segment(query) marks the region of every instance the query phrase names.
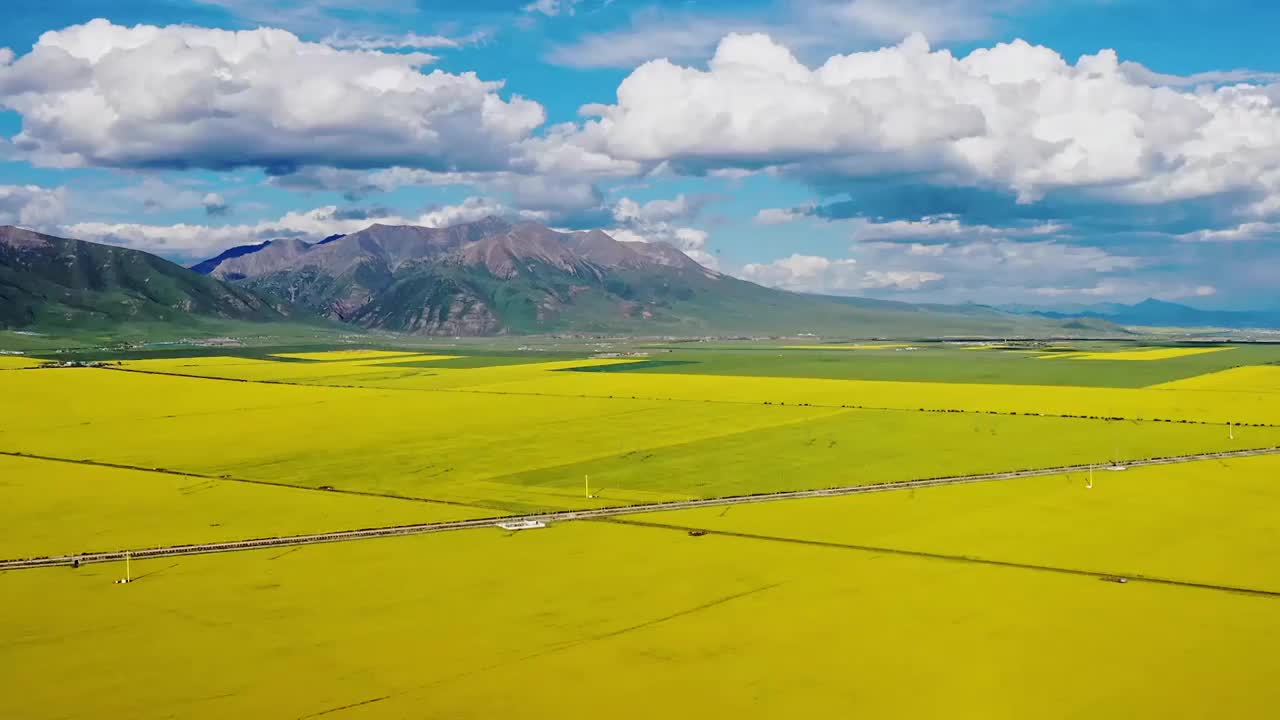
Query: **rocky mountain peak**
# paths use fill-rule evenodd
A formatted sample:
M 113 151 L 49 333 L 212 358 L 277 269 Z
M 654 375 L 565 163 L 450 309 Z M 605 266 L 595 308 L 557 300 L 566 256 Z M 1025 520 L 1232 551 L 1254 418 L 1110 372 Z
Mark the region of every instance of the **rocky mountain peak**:
M 0 226 L 0 243 L 13 248 L 26 249 L 43 247 L 48 244 L 48 237 L 39 233 L 12 225 Z

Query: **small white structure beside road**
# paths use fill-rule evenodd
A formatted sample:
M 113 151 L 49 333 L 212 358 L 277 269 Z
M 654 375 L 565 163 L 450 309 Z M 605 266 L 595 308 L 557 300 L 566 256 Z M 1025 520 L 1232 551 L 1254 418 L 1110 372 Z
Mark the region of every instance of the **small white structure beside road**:
M 545 528 L 547 524 L 543 521 L 539 520 L 521 520 L 519 521 L 500 522 L 496 525 L 504 530 L 515 531 L 533 529 Z

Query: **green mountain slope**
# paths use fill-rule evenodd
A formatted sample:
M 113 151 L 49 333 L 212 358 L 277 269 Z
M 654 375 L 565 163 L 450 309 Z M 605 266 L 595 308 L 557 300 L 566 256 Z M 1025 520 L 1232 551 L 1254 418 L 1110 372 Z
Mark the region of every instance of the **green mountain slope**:
M 11 226 L 0 227 L 0 327 L 91 328 L 150 322 L 182 323 L 201 318 L 245 320 L 279 320 L 284 316 L 272 303 L 244 288 L 232 287 L 148 253 L 40 234 Z

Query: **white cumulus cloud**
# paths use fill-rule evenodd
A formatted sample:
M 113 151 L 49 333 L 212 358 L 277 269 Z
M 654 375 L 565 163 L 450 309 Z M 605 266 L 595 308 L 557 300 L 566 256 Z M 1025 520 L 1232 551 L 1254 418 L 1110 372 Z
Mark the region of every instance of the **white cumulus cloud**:
M 671 199 L 657 199 L 642 204 L 627 197 L 621 198 L 615 205 L 613 213 L 616 220 L 624 222 L 654 223 L 669 222 L 693 216 L 703 207 L 704 199 L 693 198 L 683 193 Z
M 1201 229 L 1177 236 L 1182 240 L 1192 242 L 1230 243 L 1280 239 L 1280 222 L 1266 222 L 1257 221 L 1242 223 L 1232 227 L 1212 229 Z
M 737 273 L 746 279 L 789 290 L 845 295 L 878 295 L 918 301 L 965 302 L 977 299 L 983 302 L 1012 302 L 1041 298 L 1052 293 L 1079 294 L 1090 288 L 1109 287 L 1125 298 L 1169 280 L 1155 277 L 1135 281 L 1134 274 L 1144 269 L 1144 258 L 1109 253 L 1101 248 L 1052 240 L 1020 240 L 1005 238 L 961 239 L 948 243 L 921 243 L 898 240 L 862 241 L 853 246 L 848 257 L 841 258 L 796 254 L 769 262 L 747 264 Z
M 454 49 L 477 43 L 485 39 L 487 35 L 480 31 L 463 36 L 433 35 L 426 35 L 410 32 L 397 35 L 358 35 L 335 33 L 325 38 L 324 43 L 334 48 L 345 50 L 377 50 L 396 49 L 400 50 L 443 49 Z
M 681 194 L 671 199 L 659 199 L 641 203 L 626 197 L 619 199 L 611 208 L 615 226 L 604 230 L 620 242 L 665 242 L 672 245 L 703 266 L 715 270 L 719 270 L 719 261 L 716 255 L 708 250 L 709 233 L 701 229 L 680 225 L 678 221 L 693 219 L 703 207 L 704 201 Z
M 207 215 L 212 216 L 222 216 L 230 213 L 231 207 L 227 200 L 219 193 L 211 192 L 205 194 L 201 202 Z
M 1069 63 L 1054 50 L 1017 41 L 979 49 L 962 58 L 930 47 L 922 35 L 913 35 L 894 47 L 831 57 L 815 68 L 803 64 L 785 47 L 765 34 L 725 36 L 705 69 L 655 59 L 638 67 L 618 86 L 616 103 L 583 108 L 592 118 L 562 138 L 582 155 L 699 173 L 717 170 L 772 167 L 795 176 L 827 180 L 908 173 L 938 186 L 982 187 L 1016 194 L 1020 202 L 1033 204 L 1049 193 L 1069 188 L 1108 203 L 1137 204 L 1172 202 L 1218 195 L 1234 197 L 1238 213 L 1280 213 L 1280 108 L 1276 86 L 1239 84 L 1185 90 L 1152 85 L 1150 76 L 1139 78 L 1108 49 Z
M 1086 302 L 1130 302 L 1150 298 L 1168 301 L 1203 299 L 1217 295 L 1217 288 L 1210 285 L 1192 285 L 1174 282 L 1125 279 L 1105 279 L 1095 284 L 1075 287 L 1059 287 L 1051 286 L 1030 288 L 1031 295 L 1059 302 L 1067 301 Z
M 409 224 L 430 227 L 446 227 L 457 224 L 476 221 L 489 216 L 506 214 L 510 211 L 499 203 L 489 198 L 471 197 L 457 205 L 437 207 L 427 211 L 414 220 L 403 222 L 391 222 L 380 220 L 383 224 Z
M 32 185 L 0 185 L 0 225 L 19 225 L 32 229 L 41 229 L 61 221 L 66 211 L 66 191 L 62 188 L 48 188 Z
M 941 280 L 945 277 L 943 274 L 930 271 L 900 270 L 896 271 L 885 271 L 869 270 L 864 274 L 862 287 L 866 289 L 877 289 L 892 288 L 902 290 L 915 290 L 927 284 Z
M 796 291 L 838 294 L 850 294 L 863 289 L 863 272 L 855 259 L 848 258 L 836 259 L 813 255 L 793 254 L 767 263 L 752 263 L 744 265 L 738 273 L 743 278 L 767 286 Z
M 852 295 L 868 291 L 885 290 L 912 291 L 944 279 L 945 275 L 931 270 L 897 269 L 890 270 L 867 268 L 855 258 L 831 258 L 820 256 L 793 254 L 768 263 L 753 263 L 744 265 L 738 273 L 743 278 L 768 286 L 795 291 L 842 295 Z
M 960 240 L 1023 237 L 1033 238 L 1051 235 L 1065 230 L 1067 226 L 1056 222 L 1045 222 L 1032 225 L 998 227 L 979 224 L 967 224 L 953 216 L 927 216 L 918 221 L 898 220 L 878 222 L 862 218 L 853 218 L 848 221 L 854 240 L 866 241 L 954 242 Z
M 757 212 L 753 219 L 755 223 L 765 225 L 775 225 L 789 223 L 807 216 L 808 213 L 802 209 L 786 208 L 763 208 Z
M 522 7 L 524 12 L 541 14 L 546 16 L 573 15 L 576 11 L 576 7 L 584 0 L 536 0 Z
M 541 105 L 519 97 L 501 98 L 501 82 L 485 82 L 471 73 L 424 72 L 421 66 L 432 58 L 420 54 L 337 49 L 323 43 L 304 42 L 288 31 L 265 28 L 236 32 L 185 26 L 117 26 L 103 19 L 43 34 L 30 52 L 0 66 L 0 106 L 19 112 L 23 130 L 11 139 L 15 149 L 44 165 L 132 168 L 210 168 L 259 167 L 281 174 L 306 165 L 369 168 L 403 165 L 439 170 L 498 169 L 508 165 L 517 145 L 545 120 Z

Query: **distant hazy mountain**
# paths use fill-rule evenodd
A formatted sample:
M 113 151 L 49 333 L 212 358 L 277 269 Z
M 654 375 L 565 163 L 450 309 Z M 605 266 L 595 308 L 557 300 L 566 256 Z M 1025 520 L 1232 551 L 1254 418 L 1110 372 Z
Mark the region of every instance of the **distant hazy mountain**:
M 284 317 L 270 302 L 245 288 L 233 287 L 150 254 L 122 248 L 49 236 L 8 225 L 0 228 L 0 327 L 52 326 L 75 327 L 105 327 L 124 322 L 155 321 L 180 321 L 192 316 L 230 319 L 273 320 Z
M 426 334 L 487 334 L 505 332 L 610 332 L 655 334 L 798 333 L 905 336 L 1105 334 L 1116 329 L 1103 322 L 1053 321 L 978 307 L 954 308 L 796 294 L 762 287 L 705 268 L 666 243 L 619 242 L 602 231 L 559 232 L 535 223 L 511 223 L 492 217 L 445 228 L 374 225 L 364 230 L 314 244 L 290 238 L 236 248 L 194 267 L 202 272 L 312 310 L 324 316 L 367 327 Z
M 1054 319 L 1079 318 L 1091 318 L 1107 320 L 1122 325 L 1161 327 L 1220 328 L 1240 329 L 1245 328 L 1280 329 L 1280 311 L 1224 311 L 1204 310 L 1180 304 L 1152 299 L 1148 299 L 1136 304 L 1102 304 L 1056 311 L 1031 311 L 1034 315 Z

